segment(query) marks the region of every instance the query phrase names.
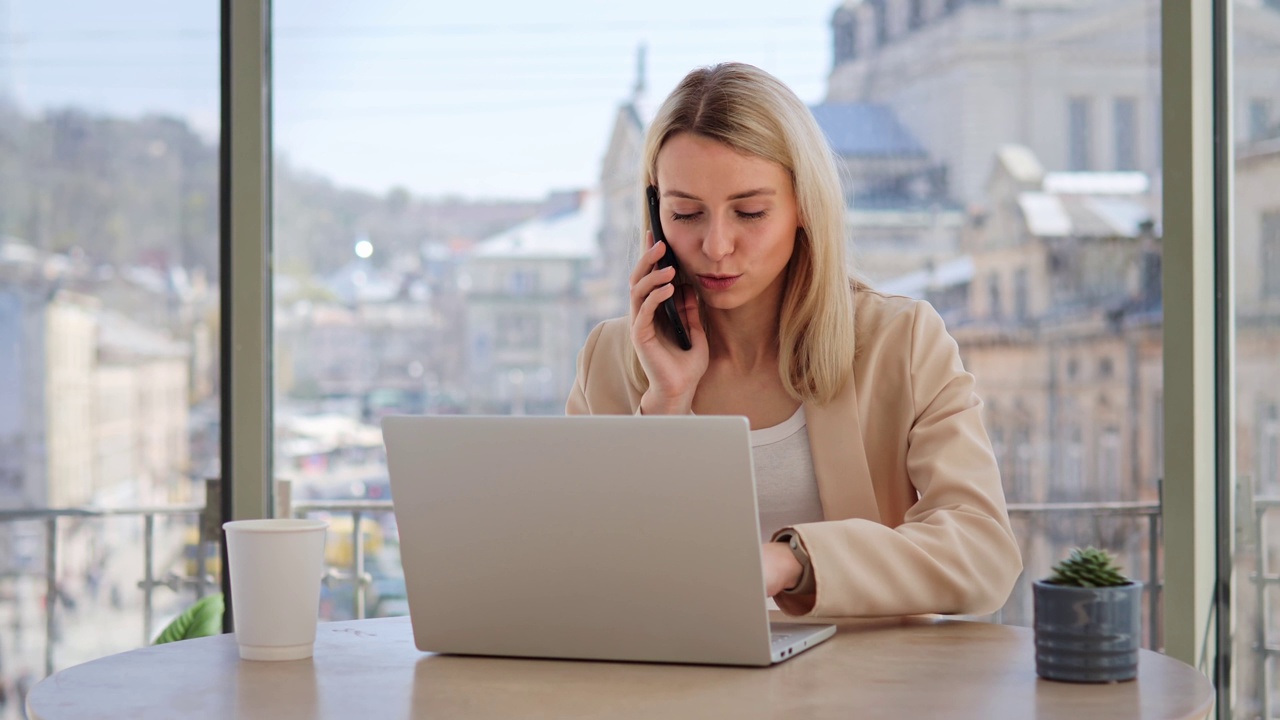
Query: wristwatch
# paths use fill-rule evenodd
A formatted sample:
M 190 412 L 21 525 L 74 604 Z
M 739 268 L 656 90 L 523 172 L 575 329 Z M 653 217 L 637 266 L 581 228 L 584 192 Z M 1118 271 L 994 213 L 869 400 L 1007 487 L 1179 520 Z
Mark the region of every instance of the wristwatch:
M 798 535 L 791 531 L 786 531 L 775 537 L 774 541 L 786 543 L 802 568 L 801 576 L 793 587 L 784 589 L 783 592 L 789 594 L 810 594 L 814 592 L 816 585 L 809 556 L 802 544 Z

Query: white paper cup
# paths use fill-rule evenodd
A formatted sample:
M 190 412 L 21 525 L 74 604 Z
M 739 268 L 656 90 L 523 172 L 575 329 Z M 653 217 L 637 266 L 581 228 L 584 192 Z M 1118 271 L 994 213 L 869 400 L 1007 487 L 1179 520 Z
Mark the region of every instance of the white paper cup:
M 280 518 L 232 521 L 225 523 L 235 633 L 241 659 L 250 660 L 293 660 L 312 657 L 316 635 L 321 578 L 323 574 L 325 534 L 328 523 L 322 520 Z

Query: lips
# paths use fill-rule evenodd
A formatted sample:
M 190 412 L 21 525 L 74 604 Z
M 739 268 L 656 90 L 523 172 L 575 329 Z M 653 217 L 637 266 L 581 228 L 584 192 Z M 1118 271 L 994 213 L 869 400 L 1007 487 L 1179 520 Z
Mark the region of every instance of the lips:
M 741 275 L 698 275 L 697 279 L 702 288 L 713 291 L 720 291 L 729 289 L 740 279 Z

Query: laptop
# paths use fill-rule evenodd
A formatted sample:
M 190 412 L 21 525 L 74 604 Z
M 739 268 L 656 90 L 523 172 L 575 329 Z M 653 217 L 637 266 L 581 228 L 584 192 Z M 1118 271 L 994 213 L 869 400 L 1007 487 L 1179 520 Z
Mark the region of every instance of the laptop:
M 780 662 L 834 635 L 834 625 L 769 623 L 760 551 L 761 541 L 747 419 L 740 417 L 675 416 L 653 417 L 607 416 L 531 417 L 387 416 L 382 423 L 412 626 L 417 649 L 438 653 L 545 658 L 757 666 Z

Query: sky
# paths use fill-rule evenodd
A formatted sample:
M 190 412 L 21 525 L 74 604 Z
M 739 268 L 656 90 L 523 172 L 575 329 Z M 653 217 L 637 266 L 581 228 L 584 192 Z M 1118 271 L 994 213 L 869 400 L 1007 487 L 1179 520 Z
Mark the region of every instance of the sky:
M 651 0 L 644 4 L 573 0 L 540 3 L 407 0 L 273 0 L 273 133 L 277 151 L 293 166 L 327 177 L 339 185 L 382 193 L 396 186 L 427 196 L 538 199 L 553 191 L 594 185 L 617 108 L 630 97 L 637 75 L 637 47 L 646 46 L 647 102 L 655 107 L 690 68 L 726 60 L 751 62 L 779 76 L 808 104 L 822 101 L 831 61 L 829 19 L 840 0 L 685 0 Z M 218 3 L 211 0 L 0 0 L 0 92 L 7 90 L 29 112 L 72 106 L 132 118 L 150 112 L 182 116 L 212 140 L 218 134 Z

